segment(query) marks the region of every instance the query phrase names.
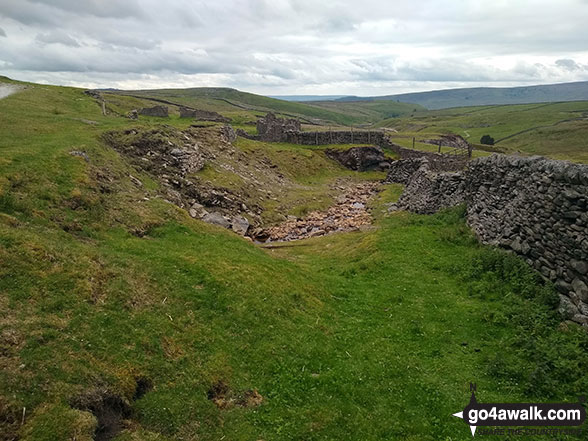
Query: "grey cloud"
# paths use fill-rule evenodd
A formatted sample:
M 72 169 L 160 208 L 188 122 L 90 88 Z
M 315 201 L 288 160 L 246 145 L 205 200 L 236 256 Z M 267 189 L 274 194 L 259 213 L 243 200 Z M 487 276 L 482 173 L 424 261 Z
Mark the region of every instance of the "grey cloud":
M 51 8 L 44 5 L 34 6 L 26 0 L 17 1 L 7 0 L 0 0 L 0 15 L 26 25 L 57 25 L 62 18 L 62 14 L 51 14 Z
M 29 0 L 33 3 L 47 5 L 70 13 L 102 17 L 125 18 L 132 17 L 144 17 L 144 14 L 139 4 L 136 0 L 126 0 L 122 2 L 118 0 Z
M 1 28 L 0 29 L 0 36 L 2 37 L 6 37 L 6 35 L 5 31 Z
M 577 64 L 574 60 L 570 59 L 559 59 L 555 61 L 555 65 L 568 71 L 575 71 L 583 68 Z
M 45 34 L 38 34 L 35 39 L 37 42 L 45 44 L 61 44 L 65 46 L 74 47 L 80 47 L 80 44 L 73 38 L 67 34 L 60 31 L 56 30 Z
M 296 93 L 301 89 L 339 93 L 358 93 L 362 89 L 402 87 L 422 88 L 424 84 L 459 84 L 472 83 L 570 81 L 581 79 L 588 62 L 588 29 L 581 18 L 588 12 L 586 0 L 559 0 L 557 6 L 548 0 L 538 0 L 535 8 L 501 2 L 423 0 L 416 8 L 413 0 L 397 0 L 393 6 L 380 0 L 362 0 L 361 9 L 351 0 L 333 0 L 322 2 L 311 0 L 227 0 L 197 3 L 192 0 L 130 0 L 123 2 L 111 0 L 0 0 L 0 13 L 9 19 L 3 27 L 9 32 L 8 43 L 0 45 L 0 62 L 31 80 L 52 78 L 62 83 L 85 82 L 107 87 L 115 84 L 182 85 L 227 85 L 261 90 L 273 88 Z

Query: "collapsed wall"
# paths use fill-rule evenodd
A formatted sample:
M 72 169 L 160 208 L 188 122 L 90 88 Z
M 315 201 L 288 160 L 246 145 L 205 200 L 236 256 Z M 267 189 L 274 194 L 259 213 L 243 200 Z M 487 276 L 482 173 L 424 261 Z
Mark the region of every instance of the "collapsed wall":
M 166 106 L 161 105 L 157 105 L 152 107 L 147 108 L 143 108 L 138 111 L 139 114 L 144 116 L 163 117 L 167 117 L 169 116 L 168 111 L 168 107 Z
M 197 119 L 201 121 L 222 122 L 228 123 L 231 122 L 231 119 L 223 116 L 217 112 L 198 109 L 193 109 L 184 107 L 180 107 L 179 110 L 180 114 L 180 118 L 193 118 Z
M 538 157 L 525 158 L 501 155 L 494 155 L 471 161 L 465 171 L 456 173 L 435 173 L 424 160 L 407 181 L 406 174 L 415 169 L 415 164 L 400 160 L 389 172 L 388 182 L 406 182 L 405 191 L 394 208 L 405 209 L 419 213 L 432 213 L 441 208 L 465 203 L 467 207 L 467 221 L 482 242 L 499 246 L 513 251 L 522 257 L 546 278 L 553 282 L 560 294 L 560 311 L 565 317 L 588 327 L 588 166 Z

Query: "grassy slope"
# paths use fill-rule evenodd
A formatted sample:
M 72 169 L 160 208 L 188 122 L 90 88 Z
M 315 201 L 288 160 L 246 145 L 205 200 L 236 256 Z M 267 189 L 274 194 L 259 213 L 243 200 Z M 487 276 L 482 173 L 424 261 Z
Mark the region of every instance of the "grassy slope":
M 340 124 L 350 124 L 363 121 L 363 118 L 358 118 L 342 113 L 295 102 L 290 102 L 262 96 L 227 88 L 194 88 L 192 89 L 172 89 L 131 91 L 119 92 L 126 94 L 164 99 L 176 103 L 215 111 L 232 116 L 228 112 L 232 111 L 238 114 L 244 114 L 253 119 L 261 112 L 261 114 L 271 111 L 292 117 L 300 117 L 320 121 L 329 121 Z
M 415 104 L 400 103 L 392 100 L 388 101 L 383 100 L 381 101 L 366 101 L 344 102 L 335 101 L 313 102 L 306 103 L 310 105 L 338 112 L 344 113 L 364 123 L 375 123 L 385 119 L 411 115 L 425 110 L 422 106 Z
M 569 102 L 563 103 L 458 108 L 435 111 L 409 118 L 393 119 L 380 122 L 378 126 L 395 128 L 401 132 L 423 138 L 433 134 L 450 132 L 462 135 L 472 142 L 479 142 L 481 136 L 488 134 L 495 138 L 496 146 L 508 152 L 521 152 L 525 154 L 537 154 L 558 159 L 569 159 L 581 162 L 588 162 L 588 102 Z
M 93 416 L 70 408 L 71 399 L 88 390 L 104 389 L 132 400 L 136 377 L 150 378 L 154 388 L 133 404 L 133 421 L 117 440 L 177 440 L 214 439 L 251 440 L 462 439 L 469 435 L 466 425 L 449 415 L 463 408 L 468 399 L 467 382 L 477 381 L 481 401 L 571 399 L 587 388 L 585 372 L 587 335 L 575 328 L 557 327 L 558 321 L 548 301 L 552 293 L 539 285 L 519 261 L 475 244 L 457 212 L 430 217 L 401 214 L 380 220 L 378 231 L 334 235 L 302 242 L 296 246 L 265 251 L 226 231 L 190 219 L 184 212 L 154 197 L 157 184 L 129 167 L 120 157 L 97 141 L 100 132 L 137 123 L 101 115 L 99 107 L 79 90 L 39 86 L 0 101 L 0 326 L 0 433 L 19 430 L 23 440 L 91 439 Z M 206 398 L 209 387 L 220 379 L 236 391 L 256 389 L 265 397 L 261 407 L 219 410 Z M 129 172 L 144 180 L 150 200 L 128 180 Z M 400 189 L 393 185 L 379 202 L 395 199 Z M 90 163 L 67 153 L 74 149 L 88 152 Z M 21 408 L 27 407 L 26 425 L 20 429 Z M 100 125 L 90 125 L 77 118 L 96 120 Z
M 588 130 L 588 102 L 575 102 L 540 104 L 466 107 L 432 111 L 426 111 L 421 106 L 393 101 L 342 101 L 299 103 L 284 101 L 224 88 L 197 88 L 193 89 L 172 89 L 128 92 L 138 96 L 160 98 L 176 103 L 217 111 L 233 119 L 233 126 L 253 132 L 253 126 L 245 124 L 270 111 L 320 121 L 323 130 L 327 130 L 331 124 L 349 125 L 373 124 L 377 127 L 390 127 L 399 130 L 398 142 L 404 146 L 403 136 L 423 138 L 445 133 L 457 133 L 477 145 L 482 135 L 488 134 L 495 138 L 499 150 L 511 153 L 536 154 L 559 159 L 568 159 L 581 162 L 588 162 L 588 143 L 586 134 Z M 142 101 L 113 94 L 106 94 L 108 101 L 119 105 L 121 114 L 134 108 L 150 104 L 147 100 Z M 430 151 L 433 147 L 418 143 L 418 148 Z

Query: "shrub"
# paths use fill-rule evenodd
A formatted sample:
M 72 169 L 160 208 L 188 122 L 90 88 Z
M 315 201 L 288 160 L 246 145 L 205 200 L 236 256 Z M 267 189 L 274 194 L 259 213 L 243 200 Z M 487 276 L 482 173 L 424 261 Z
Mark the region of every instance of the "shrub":
M 480 143 L 486 145 L 494 145 L 495 141 L 494 138 L 487 134 L 485 135 L 483 135 L 480 140 Z

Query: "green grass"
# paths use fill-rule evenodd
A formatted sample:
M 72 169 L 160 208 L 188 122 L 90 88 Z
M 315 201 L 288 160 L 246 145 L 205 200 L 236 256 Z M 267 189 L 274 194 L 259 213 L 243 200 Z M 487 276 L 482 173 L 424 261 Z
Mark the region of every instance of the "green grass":
M 158 197 L 158 182 L 136 169 L 99 140 L 103 132 L 131 127 L 152 128 L 161 123 L 155 119 L 128 120 L 111 115 L 104 117 L 96 103 L 77 89 L 35 86 L 0 101 L 0 303 L 0 433 L 30 441 L 91 440 L 96 421 L 90 413 L 73 408 L 81 397 L 100 392 L 116 395 L 133 406 L 132 416 L 117 441 L 222 439 L 241 440 L 455 440 L 469 438 L 469 428 L 450 414 L 462 410 L 469 398 L 468 382 L 477 382 L 480 401 L 572 401 L 587 390 L 588 335 L 574 325 L 562 324 L 554 308 L 555 294 L 521 260 L 476 243 L 459 208 L 430 217 L 398 213 L 384 218 L 382 205 L 399 197 L 401 186 L 390 186 L 373 203 L 377 228 L 371 231 L 336 234 L 265 250 L 231 233 L 190 218 L 186 213 Z M 302 206 L 327 193 L 325 189 L 334 179 L 377 179 L 383 175 L 346 172 L 323 156 L 322 148 L 239 140 L 236 147 L 252 157 L 263 155 L 299 187 L 284 195 Z M 265 398 L 261 406 L 218 409 L 207 397 L 207 391 L 221 379 L 236 395 L 255 388 Z M 140 398 L 133 400 L 137 379 L 148 379 L 153 386 Z M 206 179 L 228 179 L 222 172 L 204 168 Z M 72 150 L 86 151 L 91 161 L 68 154 Z M 137 189 L 128 174 L 140 178 L 146 185 Z M 173 118 L 167 123 L 182 128 L 188 123 Z M 21 427 L 22 409 L 26 407 L 25 424 Z
M 419 105 L 399 102 L 390 100 L 381 100 L 379 101 L 352 101 L 354 102 L 338 101 L 310 102 L 306 104 L 336 112 L 340 112 L 353 117 L 356 121 L 364 124 L 369 123 L 375 123 L 384 119 L 397 118 L 403 116 L 410 116 L 427 110 Z
M 169 89 L 116 92 L 119 93 L 133 95 L 147 98 L 151 97 L 165 100 L 182 105 L 186 105 L 219 112 L 226 116 L 233 117 L 229 112 L 235 112 L 239 115 L 243 115 L 241 119 L 255 119 L 256 115 L 264 114 L 271 111 L 289 117 L 297 117 L 316 122 L 325 121 L 342 124 L 351 124 L 355 122 L 364 121 L 364 118 L 355 118 L 342 112 L 328 110 L 323 108 L 295 102 L 290 102 L 244 92 L 228 88 L 194 88 L 192 89 Z
M 567 102 L 562 103 L 515 105 L 470 107 L 447 109 L 418 114 L 413 117 L 397 118 L 379 122 L 376 126 L 395 128 L 403 135 L 415 136 L 419 139 L 446 133 L 459 134 L 473 143 L 478 143 L 483 135 L 488 134 L 496 140 L 495 147 L 509 153 L 536 154 L 558 159 L 566 159 L 581 162 L 588 162 L 588 143 L 587 139 L 588 127 L 588 102 Z

